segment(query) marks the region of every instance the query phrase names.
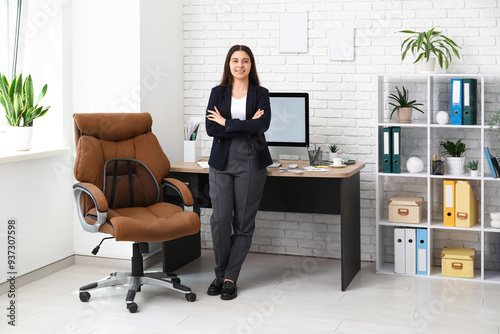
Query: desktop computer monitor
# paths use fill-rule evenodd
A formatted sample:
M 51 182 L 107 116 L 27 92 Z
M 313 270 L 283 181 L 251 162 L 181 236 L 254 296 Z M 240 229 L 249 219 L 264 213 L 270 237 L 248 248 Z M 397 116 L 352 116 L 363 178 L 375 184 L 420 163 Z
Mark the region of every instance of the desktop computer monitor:
M 309 145 L 309 97 L 308 93 L 288 93 L 270 92 L 271 115 L 271 121 L 269 129 L 264 133 L 274 161 L 279 161 L 279 155 L 307 155 L 306 147 Z

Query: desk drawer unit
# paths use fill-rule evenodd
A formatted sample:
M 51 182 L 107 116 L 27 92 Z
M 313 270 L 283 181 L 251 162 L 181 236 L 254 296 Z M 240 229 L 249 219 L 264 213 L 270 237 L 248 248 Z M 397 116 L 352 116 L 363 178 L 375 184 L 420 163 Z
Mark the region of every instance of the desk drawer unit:
M 414 197 L 394 196 L 388 201 L 389 207 L 389 222 L 402 223 L 412 223 L 416 224 L 420 223 L 422 217 L 422 213 L 423 197 Z

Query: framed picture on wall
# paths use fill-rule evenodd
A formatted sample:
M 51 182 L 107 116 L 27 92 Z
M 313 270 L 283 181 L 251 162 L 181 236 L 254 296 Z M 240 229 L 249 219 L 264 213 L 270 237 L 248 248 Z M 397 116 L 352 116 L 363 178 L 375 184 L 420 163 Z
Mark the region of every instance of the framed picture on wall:
M 330 60 L 353 61 L 354 59 L 354 29 L 331 29 L 330 32 Z
M 307 12 L 293 12 L 288 13 L 280 13 L 279 24 L 279 52 L 307 52 Z

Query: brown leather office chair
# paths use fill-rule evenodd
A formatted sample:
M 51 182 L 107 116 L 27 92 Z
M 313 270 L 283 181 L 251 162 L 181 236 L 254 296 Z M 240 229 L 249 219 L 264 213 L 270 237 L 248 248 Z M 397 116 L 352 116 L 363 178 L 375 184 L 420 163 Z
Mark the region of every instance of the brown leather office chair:
M 87 113 L 73 115 L 75 128 L 76 152 L 74 175 L 78 183 L 74 185 L 73 190 L 80 222 L 84 230 L 94 233 L 99 232 L 110 234 L 117 241 L 133 241 L 132 272 L 125 276 L 113 274 L 108 279 L 86 285 L 80 288 L 80 298 L 84 303 L 90 299 L 89 290 L 110 286 L 130 284 L 126 299 L 127 309 L 134 314 L 138 308 L 133 299 L 142 285 L 147 284 L 165 287 L 184 293 L 187 301 L 194 301 L 197 297 L 189 288 L 180 284 L 180 280 L 174 273 L 144 273 L 142 254 L 148 252 L 148 242 L 167 241 L 200 232 L 200 217 L 192 211 L 193 198 L 188 188 L 180 181 L 168 177 L 170 164 L 155 135 L 151 132 L 152 118 L 149 113 Z M 182 200 L 184 208 L 173 204 L 162 202 L 166 187 L 174 188 Z M 97 254 L 99 246 L 92 253 Z

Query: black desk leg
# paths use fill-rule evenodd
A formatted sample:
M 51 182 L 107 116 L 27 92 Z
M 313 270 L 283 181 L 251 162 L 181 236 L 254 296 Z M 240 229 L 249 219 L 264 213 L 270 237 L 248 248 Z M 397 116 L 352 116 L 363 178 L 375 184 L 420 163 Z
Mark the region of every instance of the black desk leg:
M 341 194 L 340 198 L 341 204 L 341 290 L 345 291 L 349 284 L 359 271 L 361 267 L 360 227 L 360 173 L 357 173 L 349 178 L 342 179 L 341 184 Z

